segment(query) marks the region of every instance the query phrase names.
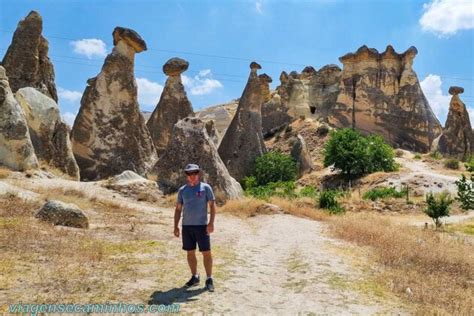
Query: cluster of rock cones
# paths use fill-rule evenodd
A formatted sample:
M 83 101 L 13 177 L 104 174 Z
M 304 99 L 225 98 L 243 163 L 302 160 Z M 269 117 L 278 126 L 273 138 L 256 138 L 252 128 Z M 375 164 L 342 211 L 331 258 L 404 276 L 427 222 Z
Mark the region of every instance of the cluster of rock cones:
M 471 155 L 474 139 L 466 107 L 459 98 L 462 88 L 452 87 L 449 92 L 453 95 L 446 124 L 443 128 L 433 113 L 422 91 L 417 77 L 411 66 L 418 51 L 413 46 L 400 55 L 390 46 L 382 53 L 365 46 L 340 58 L 344 69 L 334 65 L 323 66 L 319 71 L 307 66 L 302 72 L 281 73 L 279 85 L 275 91 L 270 90 L 271 77 L 257 72 L 262 67 L 254 61 L 250 65 L 250 74 L 236 111 L 222 138 L 214 125 L 220 122 L 204 121 L 196 116 L 182 83 L 181 74 L 189 68 L 189 62 L 179 58 L 172 58 L 163 65 L 163 72 L 168 76 L 162 95 L 151 117 L 146 122 L 139 109 L 134 71 L 134 55 L 147 50 L 147 45 L 137 32 L 127 28 L 116 27 L 112 33 L 114 46 L 112 52 L 106 57 L 100 73 L 87 81 L 79 112 L 71 129 L 62 121 L 57 103 L 58 99 L 54 79 L 54 68 L 48 56 L 48 43 L 42 34 L 42 17 L 34 10 L 19 23 L 0 69 L 0 164 L 15 170 L 36 169 L 43 163 L 56 168 L 78 180 L 99 180 L 130 170 L 143 176 L 156 175 L 161 189 L 165 192 L 174 192 L 183 182 L 182 166 L 192 162 L 203 166 L 205 180 L 212 184 L 222 199 L 237 198 L 243 193 L 238 182 L 251 173 L 255 159 L 266 152 L 264 139 L 300 117 L 311 118 L 332 127 L 353 127 L 366 134 L 379 133 L 393 146 L 421 152 L 437 149 L 444 154 L 464 159 Z M 312 169 L 312 160 L 302 135 L 297 135 L 293 140 L 292 154 L 299 163 L 301 175 Z

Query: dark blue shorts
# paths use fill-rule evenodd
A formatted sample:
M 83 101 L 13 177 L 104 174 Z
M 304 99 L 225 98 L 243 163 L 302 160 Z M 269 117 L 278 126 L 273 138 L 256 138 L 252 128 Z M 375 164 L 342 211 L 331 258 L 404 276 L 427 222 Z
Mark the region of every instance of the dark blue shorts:
M 206 229 L 208 225 L 182 225 L 182 237 L 183 245 L 182 249 L 187 251 L 196 249 L 196 242 L 199 247 L 199 251 L 206 251 L 210 250 L 210 237 L 207 233 Z

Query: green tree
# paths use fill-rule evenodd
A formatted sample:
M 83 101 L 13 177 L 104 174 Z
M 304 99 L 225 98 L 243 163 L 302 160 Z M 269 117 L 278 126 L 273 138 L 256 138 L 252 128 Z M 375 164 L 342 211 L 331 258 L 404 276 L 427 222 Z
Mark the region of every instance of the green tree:
M 329 141 L 326 144 L 324 150 L 324 166 L 327 167 L 333 165 L 333 169 L 338 169 L 345 178 L 351 180 L 366 174 L 378 171 L 393 171 L 398 168 L 394 160 L 394 155 L 393 150 L 380 136 L 376 135 L 365 137 L 358 132 L 351 129 L 347 128 L 337 130 L 331 132 Z
M 469 182 L 464 175 L 464 173 L 461 177 L 461 179 L 455 182 L 458 191 L 457 194 L 456 200 L 458 200 L 461 204 L 461 208 L 465 210 L 474 209 L 474 174 L 471 174 L 471 178 Z
M 426 200 L 427 206 L 424 212 L 430 217 L 431 217 L 435 224 L 436 229 L 441 226 L 441 218 L 444 217 L 449 216 L 449 208 L 453 201 L 450 196 L 447 192 L 440 193 L 439 195 L 435 196 L 431 192 L 426 195 Z
M 257 185 L 265 185 L 272 182 L 283 182 L 292 181 L 296 180 L 297 174 L 297 168 L 296 163 L 292 157 L 288 155 L 278 152 L 269 152 L 261 156 L 256 159 L 255 164 L 253 176 L 255 176 L 255 180 Z

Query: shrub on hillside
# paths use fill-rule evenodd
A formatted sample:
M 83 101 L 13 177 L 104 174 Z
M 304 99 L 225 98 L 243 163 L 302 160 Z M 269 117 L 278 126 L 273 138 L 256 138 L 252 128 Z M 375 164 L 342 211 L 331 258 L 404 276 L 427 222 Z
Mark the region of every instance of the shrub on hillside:
M 436 196 L 431 193 L 427 194 L 426 199 L 427 206 L 424 212 L 430 217 L 431 217 L 435 224 L 436 228 L 441 227 L 441 218 L 449 216 L 449 208 L 453 201 L 450 196 L 448 192 L 443 192 Z
M 351 180 L 367 174 L 379 171 L 394 171 L 398 168 L 394 160 L 394 156 L 393 149 L 385 142 L 381 136 L 375 135 L 364 137 L 358 132 L 348 128 L 330 132 L 330 139 L 326 144 L 324 150 L 324 166 L 327 167 L 333 165 L 333 169 L 338 169 L 345 178 Z
M 454 159 L 448 159 L 444 162 L 444 166 L 449 169 L 453 169 L 455 170 L 459 169 L 459 160 L 452 158 Z
M 342 213 L 345 211 L 344 209 L 339 203 L 337 199 L 341 194 L 341 192 L 336 190 L 326 190 L 321 192 L 319 199 L 319 207 L 325 209 L 327 209 L 330 213 L 339 214 L 337 213 Z
M 456 200 L 458 200 L 461 204 L 461 208 L 465 210 L 474 209 L 474 174 L 471 174 L 471 178 L 469 182 L 464 175 L 464 173 L 459 180 L 455 182 L 456 185 L 458 190 Z
M 297 167 L 296 163 L 293 158 L 289 155 L 284 154 L 279 152 L 269 152 L 261 156 L 256 159 L 255 164 L 253 175 L 255 178 L 256 184 L 260 186 L 265 185 L 272 182 L 281 182 L 294 181 L 297 176 Z
M 364 193 L 363 198 L 364 199 L 369 199 L 373 201 L 377 200 L 378 199 L 391 198 L 389 197 L 400 198 L 405 197 L 407 193 L 406 188 L 405 189 L 401 191 L 397 191 L 395 187 L 385 187 L 383 188 L 374 188 Z

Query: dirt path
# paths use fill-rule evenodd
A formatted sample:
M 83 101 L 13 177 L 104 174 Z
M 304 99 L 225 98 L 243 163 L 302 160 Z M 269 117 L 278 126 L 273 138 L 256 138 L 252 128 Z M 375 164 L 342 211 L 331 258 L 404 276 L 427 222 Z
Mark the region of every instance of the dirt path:
M 400 307 L 367 292 L 365 296 L 353 290 L 361 280 L 362 274 L 345 257 L 338 255 L 334 252 L 335 247 L 346 247 L 343 243 L 325 236 L 323 224 L 314 221 L 286 215 L 276 215 L 260 216 L 246 220 L 242 220 L 223 215 L 219 218 L 218 231 L 213 237 L 214 243 L 227 245 L 234 248 L 237 257 L 231 269 L 231 276 L 224 284 L 216 279 L 216 293 L 202 293 L 197 304 L 205 313 L 210 312 L 240 314 L 276 314 L 281 315 L 302 313 L 331 314 L 356 314 L 395 313 L 401 312 Z M 186 303 L 181 307 L 186 311 L 195 311 L 195 303 Z
M 211 238 L 215 251 L 215 280 L 216 290 L 213 294 L 202 290 L 203 280 L 200 287 L 185 289 L 181 287 L 189 277 L 185 256 L 179 239 L 172 236 L 173 209 L 154 206 L 122 197 L 93 183 L 81 183 L 63 180 L 51 180 L 45 179 L 24 181 L 20 187 L 29 190 L 45 186 L 51 189 L 55 187 L 81 189 L 89 198 L 95 196 L 120 202 L 139 210 L 134 216 L 143 222 L 141 235 L 149 239 L 160 241 L 164 247 L 132 255 L 138 266 L 133 269 L 130 281 L 118 285 L 117 298 L 123 302 L 132 300 L 138 303 L 181 303 L 181 311 L 189 313 L 247 314 L 252 315 L 268 313 L 282 315 L 303 313 L 328 314 L 406 314 L 408 309 L 401 306 L 398 300 L 387 294 L 371 290 L 372 286 L 360 268 L 353 264 L 353 258 L 340 251 L 354 248 L 348 244 L 328 237 L 324 223 L 283 214 L 265 215 L 244 219 L 225 214 L 219 214 L 216 221 L 216 231 Z M 98 220 L 100 214 L 90 213 L 92 233 L 108 238 L 107 223 Z M 198 256 L 199 270 L 203 276 L 202 259 Z M 11 185 L 16 185 L 17 181 L 11 181 Z M 119 229 L 113 234 L 121 234 Z

